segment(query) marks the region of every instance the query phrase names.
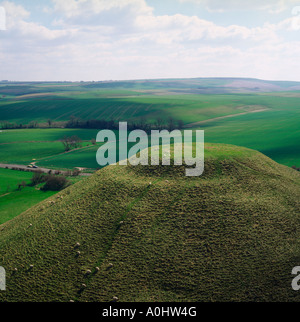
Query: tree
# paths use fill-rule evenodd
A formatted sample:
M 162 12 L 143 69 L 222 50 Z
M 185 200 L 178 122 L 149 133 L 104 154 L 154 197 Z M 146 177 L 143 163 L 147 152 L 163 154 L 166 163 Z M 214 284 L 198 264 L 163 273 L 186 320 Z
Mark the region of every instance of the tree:
M 161 130 L 163 129 L 164 121 L 162 118 L 157 118 L 155 122 L 155 127 L 156 125 L 157 130 Z
M 175 122 L 173 118 L 171 116 L 168 120 L 168 129 L 169 131 L 173 131 L 175 128 Z
M 184 126 L 184 122 L 182 120 L 178 120 L 177 122 L 177 126 L 179 130 L 183 129 Z
M 47 122 L 49 127 L 53 126 L 52 125 L 52 120 L 50 119 L 49 118 Z
M 71 150 L 74 149 L 81 147 L 82 140 L 77 136 L 73 136 L 69 137 L 65 136 L 61 141 L 63 145 L 66 152 Z
M 38 124 L 38 122 L 36 121 L 32 121 L 28 124 L 28 128 L 37 128 Z
M 72 176 L 79 176 L 80 172 L 80 170 L 75 168 L 72 173 Z
M 36 171 L 35 173 L 34 171 L 33 178 L 32 176 L 30 186 L 35 186 L 46 181 L 47 179 L 46 173 L 45 175 L 42 171 Z
M 18 183 L 18 190 L 20 190 L 25 187 L 26 187 L 27 183 L 24 181 L 20 182 L 22 183 Z
M 80 119 L 79 118 L 74 116 L 75 115 L 72 115 L 66 125 L 67 128 L 73 128 L 80 127 L 81 123 L 82 123 Z
M 61 176 L 55 176 L 51 175 L 47 177 L 47 180 L 45 184 L 41 189 L 41 190 L 46 191 L 59 191 L 65 188 L 69 185 L 69 182 L 65 177 Z

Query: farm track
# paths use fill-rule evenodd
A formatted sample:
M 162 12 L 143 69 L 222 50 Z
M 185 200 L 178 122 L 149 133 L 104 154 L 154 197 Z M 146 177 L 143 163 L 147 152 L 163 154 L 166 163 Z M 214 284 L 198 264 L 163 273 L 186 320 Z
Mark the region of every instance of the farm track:
M 47 140 L 49 141 L 43 140 L 45 141 L 14 141 L 10 142 L 0 143 L 0 146 L 3 145 L 15 144 L 26 143 L 49 143 L 58 142 L 58 143 L 62 141 L 60 140 L 53 140 L 51 141 Z M 89 140 L 82 140 L 83 144 L 85 142 L 89 142 Z M 76 149 L 69 151 L 68 152 L 74 151 Z M 85 148 L 88 146 L 85 146 L 81 148 Z
M 36 172 L 41 171 L 45 173 L 47 173 L 50 171 L 54 171 L 52 172 L 59 171 L 61 175 L 62 174 L 66 175 L 69 173 L 68 171 L 56 170 L 44 168 L 35 168 L 37 169 L 32 168 L 28 168 L 28 167 L 24 165 L 12 164 L 4 164 L 0 163 L 0 168 L 9 169 L 15 169 L 20 171 L 24 171 L 25 170 L 31 172 Z M 93 174 L 89 173 L 81 173 L 78 175 L 83 176 L 90 176 Z
M 0 143 L 0 145 L 18 144 L 21 143 L 46 143 L 61 142 L 58 140 L 54 141 L 18 141 L 10 142 Z
M 200 121 L 188 124 L 184 127 L 188 128 L 203 124 L 204 124 L 215 121 L 228 118 L 236 117 L 238 116 L 250 114 L 264 112 L 270 110 L 266 108 L 264 109 L 256 110 L 252 111 L 235 114 L 228 115 L 214 118 L 208 119 L 209 120 Z

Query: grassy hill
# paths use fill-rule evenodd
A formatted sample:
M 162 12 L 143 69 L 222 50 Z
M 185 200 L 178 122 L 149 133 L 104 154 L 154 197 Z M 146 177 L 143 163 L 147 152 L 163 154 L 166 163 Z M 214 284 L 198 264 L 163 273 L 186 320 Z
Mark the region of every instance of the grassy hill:
M 14 219 L 0 226 L 0 265 L 7 269 L 7 292 L 0 292 L 0 301 L 111 301 L 115 295 L 122 301 L 277 301 L 300 300 L 300 295 L 291 289 L 291 269 L 300 264 L 300 176 L 298 172 L 278 164 L 256 151 L 228 145 L 206 144 L 205 174 L 196 178 L 185 177 L 184 167 L 134 167 L 108 166 L 91 177 L 78 183 L 41 203 Z

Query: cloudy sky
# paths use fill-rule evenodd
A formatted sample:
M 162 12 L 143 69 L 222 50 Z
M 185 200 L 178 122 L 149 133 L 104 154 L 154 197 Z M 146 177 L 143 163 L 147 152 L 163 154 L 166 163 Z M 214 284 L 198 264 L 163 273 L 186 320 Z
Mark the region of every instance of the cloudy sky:
M 0 59 L 0 79 L 17 80 L 46 80 L 50 81 L 81 80 L 111 80 L 194 77 L 250 77 L 274 80 L 300 80 L 300 0 L 104 0 L 0 0 Z

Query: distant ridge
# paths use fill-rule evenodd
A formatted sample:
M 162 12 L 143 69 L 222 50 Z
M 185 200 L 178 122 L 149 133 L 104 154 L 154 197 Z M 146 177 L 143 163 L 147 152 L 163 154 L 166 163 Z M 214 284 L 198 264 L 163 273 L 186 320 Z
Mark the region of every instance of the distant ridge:
M 124 80 L 91 81 L 65 82 L 61 81 L 53 82 L 41 82 L 39 81 L 35 82 L 17 81 L 13 82 L 7 81 L 0 81 L 0 95 L 1 93 L 1 85 L 3 86 L 2 90 L 7 86 L 11 85 L 42 84 L 50 84 L 58 86 L 64 84 L 80 84 L 84 87 L 89 88 L 134 89 L 138 85 L 139 89 L 162 89 L 181 90 L 182 92 L 204 94 L 240 93 L 249 93 L 291 91 L 300 91 L 300 82 L 294 81 L 276 81 L 264 80 L 253 78 L 221 77 L 203 78 L 199 77 L 197 78 L 176 78 L 154 79 Z

